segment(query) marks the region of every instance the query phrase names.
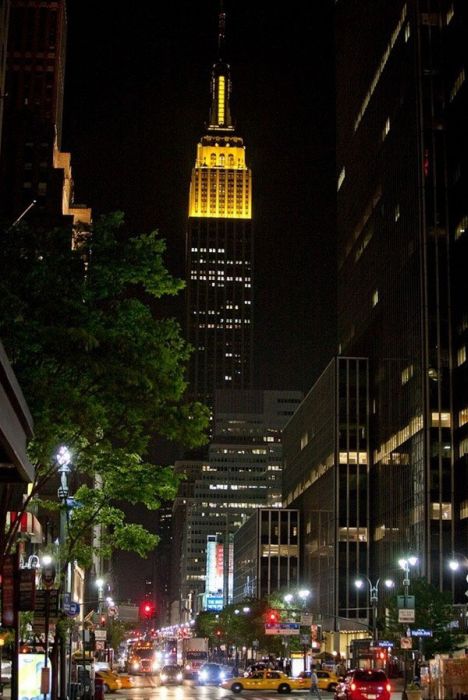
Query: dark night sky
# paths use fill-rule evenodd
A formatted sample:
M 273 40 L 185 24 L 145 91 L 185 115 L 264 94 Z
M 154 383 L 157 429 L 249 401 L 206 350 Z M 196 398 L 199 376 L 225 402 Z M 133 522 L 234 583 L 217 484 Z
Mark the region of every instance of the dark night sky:
M 231 66 L 233 86 L 232 111 L 247 150 L 247 161 L 253 172 L 255 238 L 255 319 L 256 383 L 259 388 L 299 388 L 307 391 L 334 351 L 334 141 L 332 0 L 302 1 L 290 6 L 247 0 L 227 0 L 227 59 Z M 208 116 L 210 68 L 217 55 L 217 0 L 117 3 L 107 0 L 70 0 L 63 147 L 71 151 L 77 201 L 93 207 L 95 214 L 120 209 L 125 212 L 132 231 L 160 230 L 168 245 L 168 265 L 173 273 L 184 277 L 184 248 L 189 182 L 197 144 Z M 170 311 L 183 317 L 183 294 Z
M 261 388 L 308 390 L 335 350 L 335 317 L 334 200 L 335 193 L 332 0 L 303 1 L 287 6 L 252 0 L 227 0 L 227 59 L 230 64 L 233 85 L 232 112 L 246 146 L 247 162 L 253 172 L 255 244 L 255 323 L 256 385 Z M 118 209 L 125 211 L 130 230 L 142 232 L 158 228 L 168 243 L 168 266 L 175 275 L 184 276 L 184 241 L 187 217 L 189 180 L 199 138 L 203 135 L 210 102 L 210 70 L 217 56 L 217 0 L 119 3 L 108 0 L 68 0 L 69 29 L 65 95 L 64 149 L 71 151 L 77 201 L 92 206 L 95 214 Z M 151 559 L 143 563 L 131 555 L 119 554 L 117 571 L 139 571 L 139 577 L 120 577 L 119 595 L 138 599 L 143 593 L 143 577 L 153 569 Z M 183 294 L 167 311 L 183 318 Z

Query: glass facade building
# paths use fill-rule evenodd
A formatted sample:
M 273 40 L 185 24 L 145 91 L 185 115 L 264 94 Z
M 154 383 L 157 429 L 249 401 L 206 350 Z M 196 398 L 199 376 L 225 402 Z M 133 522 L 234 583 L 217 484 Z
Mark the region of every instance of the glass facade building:
M 465 408 L 468 404 L 466 375 L 466 276 L 463 269 L 467 191 L 467 139 L 466 135 L 467 101 L 465 78 L 467 21 L 466 3 L 448 0 L 399 0 L 391 3 L 380 0 L 352 0 L 336 3 L 337 85 L 337 193 L 339 273 L 338 278 L 338 312 L 340 353 L 368 357 L 371 437 L 369 539 L 372 577 L 394 574 L 398 558 L 410 552 L 420 556 L 419 572 L 440 589 L 452 590 L 455 583 L 446 563 L 451 552 L 465 551 L 467 515 Z
M 275 592 L 293 589 L 299 585 L 299 511 L 289 509 L 269 509 L 259 508 L 242 526 L 234 535 L 234 568 L 233 601 L 235 603 L 251 597 L 261 599 Z
M 360 618 L 367 618 L 366 601 L 357 597 L 354 581 L 358 574 L 367 574 L 369 565 L 369 419 L 368 364 L 367 359 L 338 357 L 332 361 L 314 385 L 284 430 L 283 506 L 300 509 L 301 517 L 301 579 L 312 591 L 312 609 L 321 616 L 326 630 L 349 629 L 348 619 L 354 619 L 353 625 L 360 629 Z

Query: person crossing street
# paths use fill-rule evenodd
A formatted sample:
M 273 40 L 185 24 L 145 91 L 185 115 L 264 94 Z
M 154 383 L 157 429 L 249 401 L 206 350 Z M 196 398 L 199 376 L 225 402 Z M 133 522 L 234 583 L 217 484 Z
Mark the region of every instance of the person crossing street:
M 315 670 L 311 670 L 311 675 L 310 677 L 311 681 L 311 685 L 309 690 L 310 696 L 314 695 L 320 700 L 322 700 L 322 698 L 319 687 L 318 686 L 318 678 L 316 673 Z

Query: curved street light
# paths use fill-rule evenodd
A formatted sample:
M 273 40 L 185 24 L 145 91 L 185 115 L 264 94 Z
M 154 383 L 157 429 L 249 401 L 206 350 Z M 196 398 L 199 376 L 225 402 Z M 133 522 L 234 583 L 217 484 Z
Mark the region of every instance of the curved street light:
M 364 580 L 367 581 L 369 589 L 369 598 L 372 609 L 372 626 L 373 640 L 378 641 L 377 618 L 379 587 L 381 582 L 389 589 L 394 587 L 394 583 L 392 579 L 385 579 L 382 582 L 380 576 L 374 585 L 369 578 L 365 575 L 354 580 L 356 588 L 361 589 L 364 585 Z

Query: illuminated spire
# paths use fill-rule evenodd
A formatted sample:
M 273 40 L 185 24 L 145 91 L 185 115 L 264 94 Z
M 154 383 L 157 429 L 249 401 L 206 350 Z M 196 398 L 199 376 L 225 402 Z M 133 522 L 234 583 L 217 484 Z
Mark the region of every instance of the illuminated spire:
M 223 61 L 223 56 L 225 40 L 226 14 L 223 7 L 223 1 L 221 0 L 218 24 L 218 61 L 213 65 L 211 77 L 211 88 L 212 102 L 210 112 L 208 128 L 211 131 L 233 131 L 234 127 L 231 116 L 230 109 L 230 102 L 231 85 L 229 65 Z

